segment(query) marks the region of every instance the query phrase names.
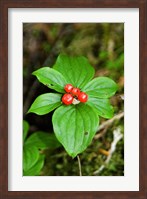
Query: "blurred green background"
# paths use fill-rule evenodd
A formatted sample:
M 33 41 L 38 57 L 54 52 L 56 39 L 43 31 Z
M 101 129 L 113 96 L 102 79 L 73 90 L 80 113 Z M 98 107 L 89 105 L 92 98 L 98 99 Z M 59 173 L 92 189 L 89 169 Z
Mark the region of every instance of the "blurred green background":
M 43 23 L 24 23 L 23 26 L 23 113 L 24 119 L 30 124 L 29 132 L 27 138 L 37 131 L 41 131 L 52 134 L 53 130 L 51 119 L 52 117 L 52 113 L 42 116 L 38 116 L 34 114 L 26 114 L 30 106 L 36 97 L 39 95 L 50 91 L 50 89 L 39 83 L 34 76 L 31 75 L 32 72 L 41 67 L 46 66 L 52 67 L 57 57 L 61 53 L 77 56 L 81 55 L 87 57 L 90 63 L 95 69 L 95 76 L 107 76 L 113 79 L 118 84 L 119 89 L 115 96 L 111 98 L 111 102 L 115 109 L 115 115 L 118 115 L 123 112 L 124 106 L 123 96 L 124 92 L 124 23 L 55 23 L 51 24 Z M 86 176 L 93 176 L 95 171 L 96 171 L 103 165 L 105 167 L 95 175 L 102 176 L 124 176 L 124 140 L 123 138 L 117 143 L 116 148 L 107 165 L 106 160 L 109 155 L 109 150 L 114 139 L 113 134 L 114 130 L 119 128 L 123 135 L 124 121 L 123 116 L 119 119 L 114 119 L 114 121 L 110 121 L 110 125 L 106 125 L 102 130 L 97 132 L 98 138 L 96 136 L 92 143 L 80 156 L 82 168 L 82 174 Z M 79 175 L 78 162 L 76 158 L 74 159 L 68 156 L 63 147 L 62 146 L 55 149 L 46 149 L 41 151 L 41 153 L 45 154 L 45 161 L 42 169 L 39 175 L 66 176 L 75 176 Z M 106 120 L 101 118 L 100 119 L 100 124 L 105 124 Z

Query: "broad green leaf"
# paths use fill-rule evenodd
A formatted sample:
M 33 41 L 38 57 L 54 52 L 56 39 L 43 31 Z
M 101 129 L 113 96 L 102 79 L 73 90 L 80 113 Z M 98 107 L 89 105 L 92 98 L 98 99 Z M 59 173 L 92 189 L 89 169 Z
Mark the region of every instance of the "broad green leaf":
M 112 118 L 114 113 L 114 110 L 110 103 L 109 99 L 105 99 L 91 96 L 89 95 L 87 104 L 91 105 L 95 107 L 98 113 L 98 115 L 104 118 Z
M 86 85 L 82 90 L 83 91 L 87 93 L 89 95 L 101 98 L 108 98 L 114 95 L 117 90 L 117 88 L 118 88 L 116 83 L 111 79 L 107 77 L 99 77 L 95 78 Z
M 93 78 L 94 74 L 94 68 L 91 66 L 86 58 L 81 56 L 77 57 L 69 57 L 65 55 L 59 55 L 55 64 L 53 67 L 55 69 L 61 73 L 65 77 L 68 82 L 69 83 L 70 83 L 75 87 L 81 88 L 85 85 Z
M 43 154 L 39 154 L 39 158 L 37 162 L 36 161 L 35 165 L 33 165 L 30 169 L 23 172 L 23 175 L 26 176 L 35 176 L 39 175 L 42 168 L 43 168 L 45 156 Z
M 45 93 L 47 94 L 43 94 L 37 97 L 31 106 L 28 112 L 28 113 L 32 112 L 37 114 L 39 115 L 43 115 L 48 113 L 52 111 L 56 108 L 61 105 L 62 102 L 61 101 L 62 94 L 56 93 Z
M 27 121 L 23 120 L 23 140 L 24 142 L 26 138 L 28 133 L 29 127 L 29 125 Z
M 42 83 L 50 88 L 62 93 L 66 92 L 64 91 L 64 87 L 67 83 L 66 79 L 65 79 L 61 73 L 56 70 L 53 69 L 48 67 L 43 67 L 39 69 L 34 72 L 33 71 L 33 75 L 35 75 L 41 83 Z
M 98 128 L 99 119 L 97 114 L 95 110 L 90 106 L 84 103 L 79 103 L 81 104 L 67 106 L 63 105 L 57 109 L 54 113 L 52 118 L 54 131 L 57 138 L 62 144 L 70 156 L 74 157 L 78 154 L 84 151 L 91 142 L 96 132 L 97 126 Z
M 23 167 L 24 171 L 28 170 L 29 169 L 37 162 L 39 157 L 39 153 L 38 149 L 34 146 L 28 146 L 24 145 L 23 154 Z
M 54 134 L 51 134 L 43 132 L 39 131 L 41 132 L 37 131 L 39 132 L 34 133 L 26 140 L 25 144 L 26 146 L 29 145 L 34 146 L 39 149 L 43 149 L 41 150 L 49 148 L 50 149 L 54 149 L 62 145 L 58 142 L 58 141 Z

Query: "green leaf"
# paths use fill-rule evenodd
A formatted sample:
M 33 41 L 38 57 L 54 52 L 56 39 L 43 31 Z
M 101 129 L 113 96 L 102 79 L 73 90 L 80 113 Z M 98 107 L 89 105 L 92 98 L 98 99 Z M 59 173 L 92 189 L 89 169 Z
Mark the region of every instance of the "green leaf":
M 91 105 L 95 107 L 98 113 L 98 115 L 104 118 L 108 118 L 106 119 L 112 118 L 114 114 L 114 110 L 110 103 L 109 99 L 105 99 L 91 96 L 89 95 L 87 104 Z
M 23 175 L 26 176 L 35 176 L 39 175 L 42 168 L 44 164 L 44 161 L 45 157 L 42 153 L 41 155 L 40 153 L 39 158 L 35 165 L 33 165 L 30 169 L 23 172 Z
M 26 138 L 28 133 L 29 127 L 29 123 L 27 121 L 23 120 L 23 140 L 24 142 Z
M 64 78 L 62 74 L 55 70 L 51 68 L 47 67 L 43 67 L 39 69 L 32 73 L 34 75 L 38 78 L 39 81 L 50 88 L 62 93 L 66 92 L 64 91 L 64 87 L 67 83 L 65 78 Z
M 25 171 L 29 169 L 38 161 L 39 157 L 39 153 L 38 149 L 34 146 L 28 146 L 24 145 L 23 158 L 23 167 L 24 171 Z
M 95 134 L 98 127 L 99 119 L 97 114 L 95 110 L 90 106 L 84 103 L 79 103 L 81 104 L 67 106 L 63 105 L 57 109 L 54 113 L 52 118 L 54 131 L 57 138 L 62 144 L 70 156 L 74 157 L 78 154 L 84 151 L 91 142 Z
M 93 77 L 95 72 L 93 67 L 91 66 L 86 58 L 81 56 L 77 57 L 69 57 L 65 55 L 59 55 L 55 64 L 53 67 L 55 69 L 61 73 L 65 77 L 68 82 L 69 83 L 70 83 L 75 87 L 81 88 L 89 82 Z
M 28 113 L 32 112 L 37 114 L 39 115 L 43 115 L 48 113 L 52 111 L 56 108 L 61 105 L 62 102 L 61 101 L 62 94 L 52 93 L 45 93 L 47 94 L 43 94 L 37 97 L 31 106 L 28 112 Z
M 61 146 L 61 145 L 56 138 L 54 134 L 44 133 L 46 132 L 37 131 L 39 132 L 34 133 L 26 140 L 25 145 L 29 145 L 34 146 L 39 149 L 43 150 L 48 148 L 50 149 L 54 149 L 60 146 Z
M 86 85 L 82 90 L 83 91 L 87 93 L 89 95 L 94 96 L 100 98 L 108 98 L 114 95 L 117 90 L 118 87 L 116 83 L 111 79 L 107 77 L 99 77 L 95 78 Z

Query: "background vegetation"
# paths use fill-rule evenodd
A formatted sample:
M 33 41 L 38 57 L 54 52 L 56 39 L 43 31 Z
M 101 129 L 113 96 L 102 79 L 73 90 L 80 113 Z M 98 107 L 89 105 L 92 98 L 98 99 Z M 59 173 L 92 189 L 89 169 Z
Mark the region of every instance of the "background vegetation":
M 52 116 L 52 112 L 44 116 L 38 116 L 34 114 L 26 114 L 30 106 L 36 97 L 39 95 L 50 91 L 46 86 L 41 85 L 31 73 L 35 70 L 41 67 L 46 66 L 52 67 L 57 57 L 61 53 L 78 56 L 81 55 L 87 57 L 92 66 L 95 68 L 95 76 L 107 76 L 111 78 L 119 85 L 119 89 L 115 96 L 111 98 L 111 102 L 115 109 L 115 117 L 108 121 L 100 118 L 100 127 L 92 143 L 80 156 L 82 168 L 82 175 L 90 176 L 94 175 L 107 176 L 120 176 L 124 175 L 124 139 L 122 138 L 117 144 L 114 152 L 111 151 L 112 143 L 114 140 L 114 131 L 118 130 L 123 134 L 124 125 L 123 114 L 124 73 L 124 26 L 121 22 L 116 24 L 110 23 L 76 23 L 72 24 L 64 23 L 57 24 L 37 23 L 25 23 L 23 27 L 23 105 L 23 109 L 24 119 L 30 124 L 29 132 L 26 138 L 29 138 L 35 131 L 42 131 L 48 134 L 53 134 L 53 129 L 51 120 Z M 69 156 L 67 154 L 62 146 L 58 146 L 57 148 L 51 148 L 43 149 L 39 152 L 45 155 L 45 162 L 39 175 L 71 176 L 75 176 L 79 175 L 78 163 L 77 158 L 73 159 Z

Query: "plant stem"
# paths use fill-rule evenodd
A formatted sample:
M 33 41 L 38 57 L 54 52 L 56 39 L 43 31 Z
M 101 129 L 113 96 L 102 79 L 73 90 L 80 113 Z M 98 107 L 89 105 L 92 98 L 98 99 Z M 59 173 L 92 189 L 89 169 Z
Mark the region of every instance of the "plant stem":
M 77 155 L 78 162 L 79 170 L 79 175 L 82 176 L 81 163 L 79 155 Z

